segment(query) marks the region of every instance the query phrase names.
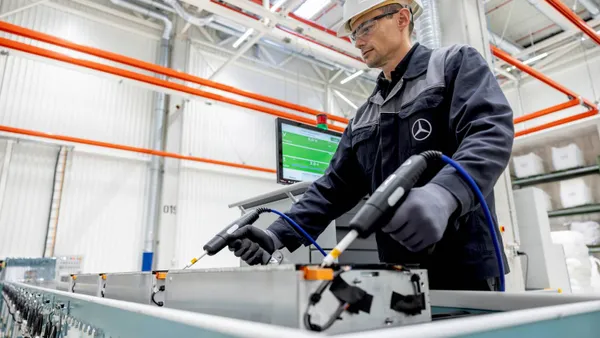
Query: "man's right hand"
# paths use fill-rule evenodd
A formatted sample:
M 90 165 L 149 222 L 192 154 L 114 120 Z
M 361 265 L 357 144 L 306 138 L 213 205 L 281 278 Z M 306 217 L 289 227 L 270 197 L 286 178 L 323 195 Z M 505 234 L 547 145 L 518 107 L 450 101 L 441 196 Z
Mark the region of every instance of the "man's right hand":
M 269 258 L 275 250 L 275 245 L 273 239 L 264 230 L 251 226 L 247 226 L 235 231 L 231 236 L 232 240 L 228 246 L 230 251 L 234 252 L 235 256 L 240 258 L 250 265 L 268 264 L 267 256 Z

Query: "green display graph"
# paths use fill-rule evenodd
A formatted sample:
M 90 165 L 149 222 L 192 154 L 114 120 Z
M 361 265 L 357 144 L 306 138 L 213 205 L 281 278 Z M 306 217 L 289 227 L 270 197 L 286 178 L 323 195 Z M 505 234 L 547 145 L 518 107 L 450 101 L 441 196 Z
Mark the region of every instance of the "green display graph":
M 283 125 L 281 139 L 282 165 L 288 179 L 302 180 L 318 178 L 324 174 L 337 148 L 340 138 L 326 133 L 316 131 L 288 125 Z

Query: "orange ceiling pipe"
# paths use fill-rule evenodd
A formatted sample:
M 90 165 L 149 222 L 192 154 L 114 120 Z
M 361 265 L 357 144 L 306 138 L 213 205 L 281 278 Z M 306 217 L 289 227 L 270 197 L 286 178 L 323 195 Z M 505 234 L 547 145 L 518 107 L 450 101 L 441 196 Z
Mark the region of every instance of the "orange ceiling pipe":
M 519 117 L 514 120 L 515 124 L 526 121 L 572 107 L 582 103 L 589 111 L 582 113 L 548 123 L 535 127 L 523 130 L 515 133 L 515 137 L 529 134 L 591 116 L 598 113 L 598 107 L 590 101 L 586 99 L 582 99 L 578 94 L 554 81 L 545 75 L 515 58 L 506 52 L 495 46 L 491 45 L 493 55 L 537 79 L 568 96 L 570 100 L 564 103 L 544 109 L 540 111 Z
M 215 160 L 172 153 L 143 148 L 129 146 L 80 138 L 76 137 L 66 136 L 43 132 L 0 125 L 0 131 L 16 134 L 69 142 L 125 151 L 145 154 L 190 161 L 231 167 L 269 173 L 276 173 L 277 170 L 248 165 Z
M 598 44 L 600 45 L 600 36 L 582 19 L 575 13 L 565 4 L 559 0 L 546 0 L 546 2 L 554 8 L 565 17 L 574 24 L 585 34 Z
M 122 55 L 91 47 L 81 45 L 50 35 L 5 22 L 0 21 L 0 30 L 6 32 L 25 37 L 48 43 L 98 57 L 160 74 L 181 80 L 186 81 L 220 90 L 289 109 L 316 116 L 322 114 L 326 114 L 329 120 L 344 123 L 348 123 L 348 119 L 341 117 L 332 115 L 307 107 L 270 97 L 246 91 L 206 79 L 147 62 Z
M 571 99 L 581 97 L 571 90 L 561 85 L 540 72 L 518 60 L 506 52 L 502 50 L 495 46 L 491 45 L 491 48 L 493 55 L 512 65 L 516 67 L 522 71 L 543 82 L 555 89 L 563 93 Z M 586 99 L 583 99 L 583 103 L 589 108 L 597 108 L 592 102 Z
M 75 65 L 119 76 L 161 87 L 210 99 L 253 110 L 299 122 L 313 125 L 317 124 L 316 119 L 311 119 L 302 117 L 289 113 L 251 103 L 240 101 L 219 95 L 153 77 L 110 66 L 90 61 L 74 58 L 60 53 L 10 40 L 4 38 L 0 38 L 0 45 L 9 48 Z M 334 130 L 339 132 L 343 132 L 345 128 L 338 126 L 328 125 L 329 129 Z
M 561 119 L 554 121 L 535 127 L 516 132 L 514 137 L 517 137 L 529 134 L 561 125 L 593 116 L 599 113 L 598 109 L 594 108 L 586 112 L 578 114 Z
M 581 102 L 577 99 L 574 99 L 536 112 L 518 117 L 514 119 L 514 123 L 517 124 L 543 116 L 556 112 L 573 107 L 578 106 Z

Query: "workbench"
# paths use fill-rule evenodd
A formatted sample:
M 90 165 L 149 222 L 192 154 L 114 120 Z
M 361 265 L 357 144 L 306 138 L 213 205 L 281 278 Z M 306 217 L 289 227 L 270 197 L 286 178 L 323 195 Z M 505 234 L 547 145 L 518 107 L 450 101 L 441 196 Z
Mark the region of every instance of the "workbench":
M 37 295 L 38 299 L 49 300 L 51 306 L 61 305 L 65 321 L 75 330 L 84 327 L 93 328 L 99 337 L 107 336 L 134 337 L 292 337 L 305 338 L 323 336 L 306 330 L 262 323 L 249 319 L 245 320 L 201 313 L 197 311 L 211 312 L 210 308 L 197 309 L 203 307 L 185 301 L 185 288 L 176 288 L 177 293 L 161 295 L 160 300 L 172 305 L 180 308 L 159 307 L 149 302 L 147 297 L 156 293 L 157 284 L 145 273 L 125 274 L 95 274 L 100 280 L 106 282 L 103 295 L 89 289 L 89 285 L 104 285 L 88 278 L 80 293 L 60 291 L 48 286 L 44 287 L 14 282 L 3 282 L 2 287 L 17 288 Z M 373 329 L 365 331 L 326 335 L 347 338 L 426 337 L 568 337 L 598 337 L 600 330 L 600 295 L 576 295 L 553 292 L 498 292 L 444 291 L 430 290 L 427 308 L 433 321 L 425 323 L 407 323 L 403 326 Z M 179 279 L 190 291 L 197 286 L 188 283 L 197 271 L 173 271 L 154 279 L 169 286 L 169 278 Z M 3 332 L 14 326 L 14 322 L 6 310 L 8 305 L 6 300 L 1 300 Z M 131 280 L 137 280 L 140 286 L 135 294 L 128 292 Z M 252 289 L 245 288 L 248 296 L 244 302 L 251 300 Z M 109 299 L 107 297 L 126 297 L 127 301 L 120 299 Z M 111 288 L 111 279 L 119 288 Z M 237 280 L 238 285 L 244 286 L 243 280 Z M 273 299 L 282 298 L 282 294 L 277 294 Z M 261 306 L 272 306 L 267 302 L 263 302 Z M 288 273 L 277 278 L 288 278 Z M 148 292 L 151 283 L 154 292 Z M 209 292 L 204 292 L 203 297 L 208 297 Z M 191 310 L 181 310 L 187 306 Z M 79 290 L 76 284 L 74 290 Z

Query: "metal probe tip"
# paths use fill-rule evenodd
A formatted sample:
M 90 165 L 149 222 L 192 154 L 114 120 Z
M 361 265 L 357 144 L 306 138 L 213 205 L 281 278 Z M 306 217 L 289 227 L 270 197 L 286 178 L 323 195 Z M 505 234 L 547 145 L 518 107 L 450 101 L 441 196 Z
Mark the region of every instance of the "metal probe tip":
M 196 263 L 201 259 L 207 255 L 208 253 L 207 251 L 203 251 L 205 252 L 197 258 L 194 258 L 192 259 L 190 264 L 183 268 L 183 270 L 190 268 L 192 266 Z

